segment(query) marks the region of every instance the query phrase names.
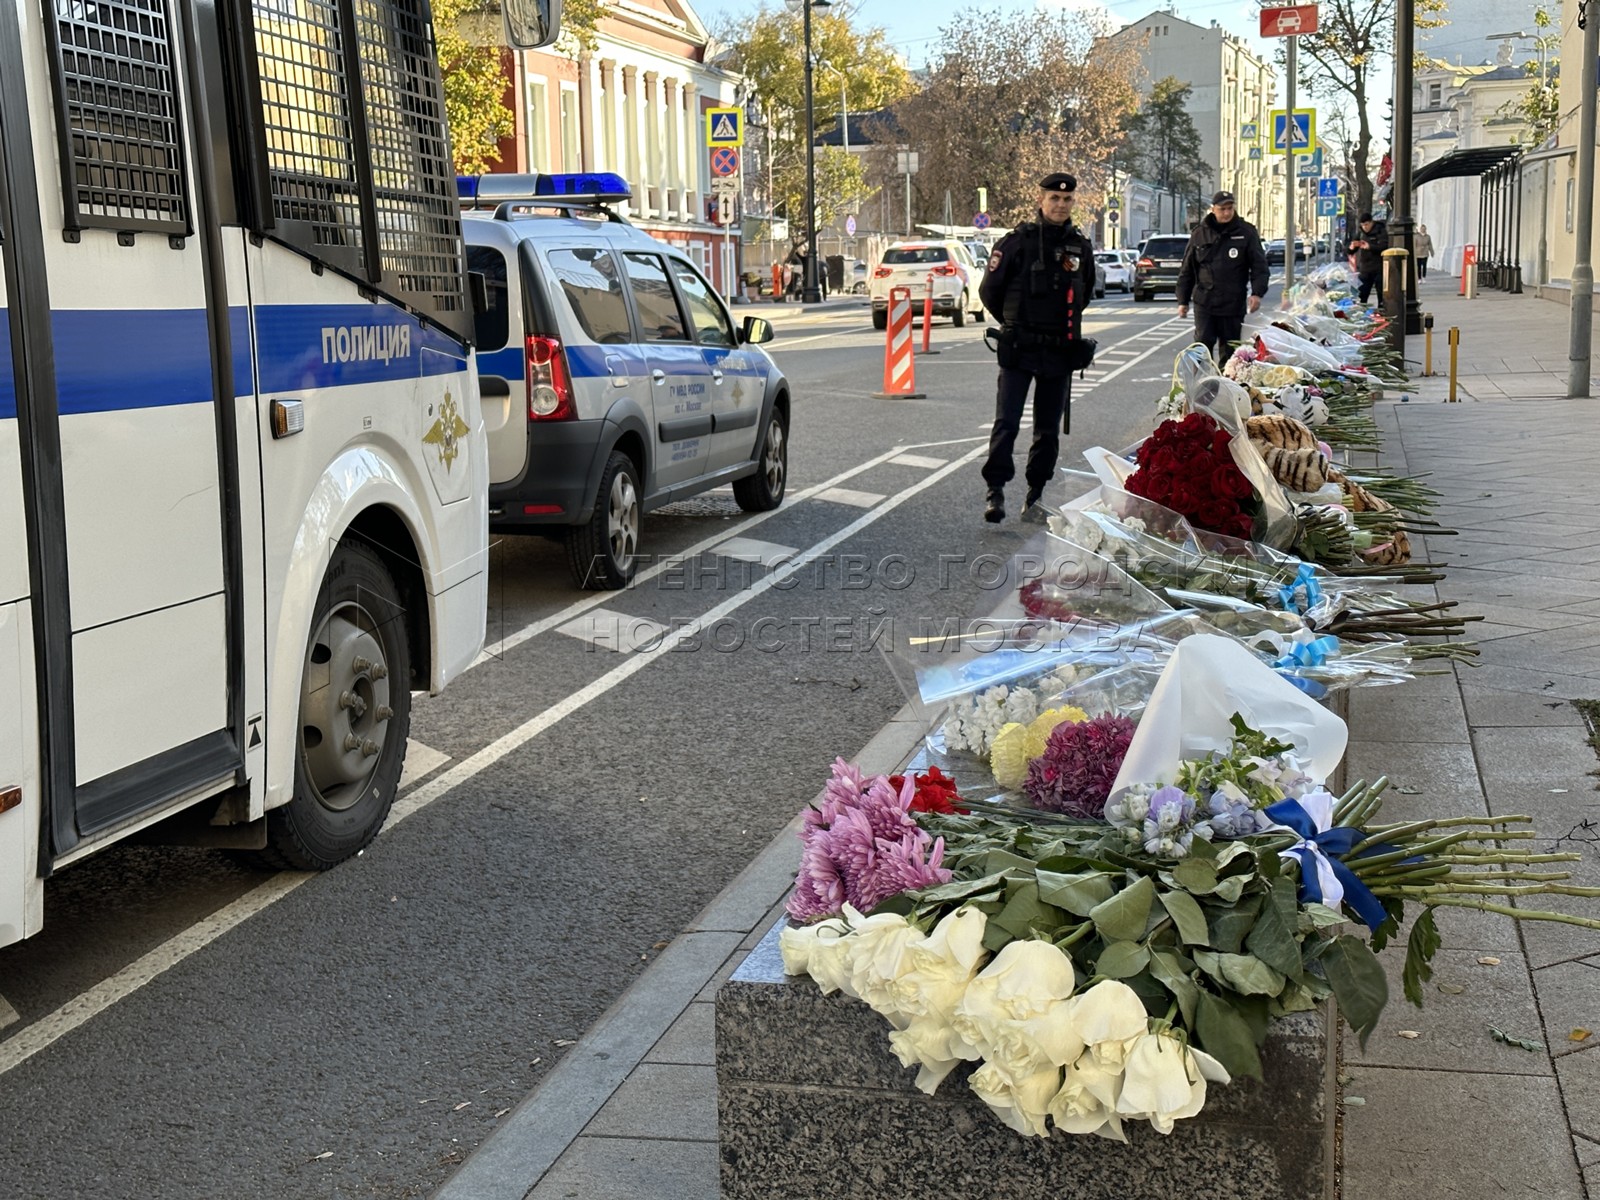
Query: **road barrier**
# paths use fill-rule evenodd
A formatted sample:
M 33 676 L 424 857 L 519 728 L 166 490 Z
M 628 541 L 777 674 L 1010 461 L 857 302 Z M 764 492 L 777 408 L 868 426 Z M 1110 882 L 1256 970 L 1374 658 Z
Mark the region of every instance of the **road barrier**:
M 927 279 L 923 310 L 923 341 L 921 353 L 925 354 L 936 354 L 940 352 L 931 349 L 931 330 L 933 311 L 933 298 L 934 288 L 933 277 L 931 272 Z
M 1458 327 L 1451 327 L 1448 332 L 1450 365 L 1449 370 L 1449 387 L 1448 402 L 1458 402 L 1457 388 L 1458 382 L 1458 351 L 1460 332 Z
M 924 398 L 925 394 L 915 391 L 911 291 L 910 287 L 901 286 L 890 288 L 887 312 L 887 330 L 883 385 L 883 390 L 876 394 L 881 398 Z

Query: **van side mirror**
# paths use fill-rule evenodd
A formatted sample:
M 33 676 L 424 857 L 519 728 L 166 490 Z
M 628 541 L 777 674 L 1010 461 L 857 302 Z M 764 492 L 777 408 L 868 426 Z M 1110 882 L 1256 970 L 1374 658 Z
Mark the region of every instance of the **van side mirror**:
M 475 317 L 482 317 L 489 309 L 487 278 L 483 272 L 468 271 L 468 283 L 469 295 L 473 313 Z
M 509 45 L 521 49 L 536 49 L 551 45 L 561 34 L 562 0 L 502 0 L 505 36 Z
M 769 322 L 763 318 L 755 316 L 745 316 L 740 332 L 740 342 L 746 344 L 761 344 L 772 341 L 774 337 L 774 332 Z

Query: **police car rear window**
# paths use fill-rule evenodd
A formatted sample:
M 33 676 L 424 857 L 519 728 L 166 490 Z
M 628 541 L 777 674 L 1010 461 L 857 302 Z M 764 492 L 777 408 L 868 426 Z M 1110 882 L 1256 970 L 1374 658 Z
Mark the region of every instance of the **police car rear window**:
M 949 253 L 945 247 L 927 247 L 925 248 L 900 248 L 887 250 L 882 261 L 886 265 L 941 263 L 948 261 Z
M 468 247 L 468 270 L 485 276 L 488 306 L 475 317 L 476 345 L 480 351 L 492 351 L 505 347 L 508 341 L 508 275 L 506 258 L 497 248 L 481 246 Z

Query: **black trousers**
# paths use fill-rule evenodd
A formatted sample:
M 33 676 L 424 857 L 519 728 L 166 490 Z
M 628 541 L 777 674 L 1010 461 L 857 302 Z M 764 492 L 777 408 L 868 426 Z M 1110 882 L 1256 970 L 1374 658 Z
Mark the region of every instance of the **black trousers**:
M 1428 256 L 1424 255 L 1417 258 L 1418 279 L 1425 279 L 1427 275 Z
M 1241 339 L 1243 322 L 1245 314 L 1241 312 L 1236 314 L 1212 312 L 1196 307 L 1195 312 L 1195 340 L 1204 345 L 1213 355 L 1218 366 L 1224 365 Z
M 1377 274 L 1360 276 L 1360 282 L 1359 299 L 1362 304 L 1366 304 L 1372 292 L 1376 289 L 1377 297 L 1377 303 L 1381 306 L 1383 302 L 1383 296 L 1381 282 L 1381 276 Z
M 988 457 L 982 469 L 983 478 L 990 489 L 1001 489 L 1015 476 L 1013 454 L 1030 385 L 1033 389 L 1033 437 L 1025 468 L 1025 478 L 1030 491 L 1041 491 L 1053 476 L 1058 460 L 1060 436 L 1064 427 L 1070 431 L 1071 375 L 1039 374 L 1025 369 L 1001 367 L 999 371 L 995 416 Z

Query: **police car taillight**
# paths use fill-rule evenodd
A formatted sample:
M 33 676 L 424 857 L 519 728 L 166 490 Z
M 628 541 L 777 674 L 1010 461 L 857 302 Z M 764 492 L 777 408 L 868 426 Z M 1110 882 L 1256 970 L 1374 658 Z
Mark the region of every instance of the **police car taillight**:
M 558 338 L 534 335 L 526 337 L 526 376 L 528 391 L 528 415 L 530 420 L 552 420 L 571 419 L 575 414 L 572 399 L 571 383 L 564 351 Z
M 1152 267 L 1156 264 L 1153 259 L 1146 257 L 1138 259 L 1137 265 L 1141 267 Z

